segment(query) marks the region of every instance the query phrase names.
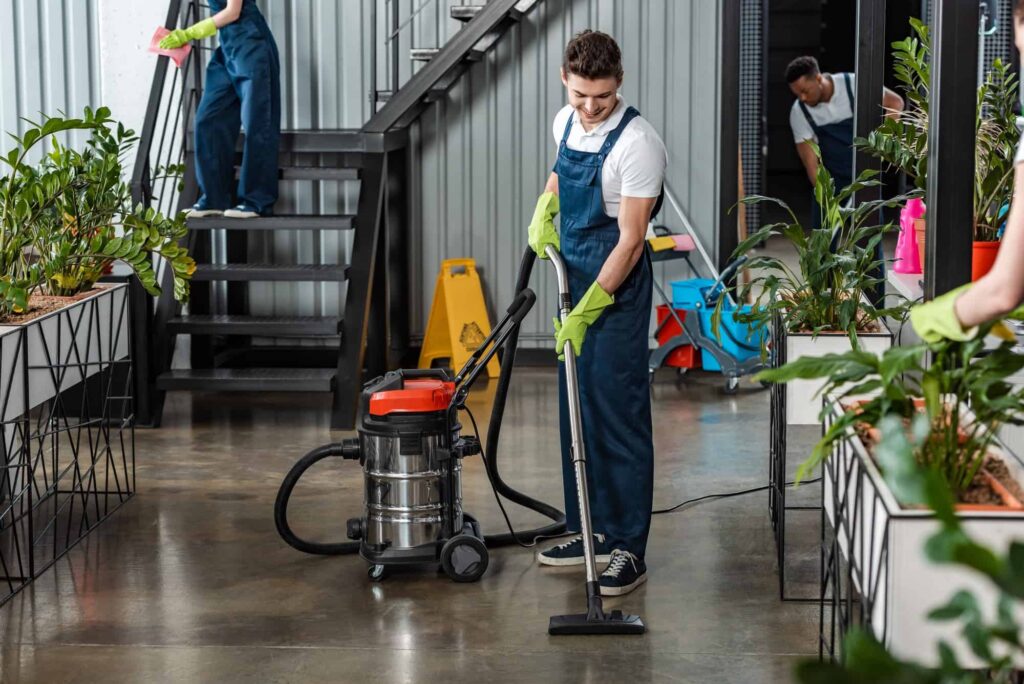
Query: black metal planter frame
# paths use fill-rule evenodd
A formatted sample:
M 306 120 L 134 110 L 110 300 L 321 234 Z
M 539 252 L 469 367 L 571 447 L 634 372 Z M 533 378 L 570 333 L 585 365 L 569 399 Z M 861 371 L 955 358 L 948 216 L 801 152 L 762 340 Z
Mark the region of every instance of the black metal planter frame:
M 889 645 L 897 635 L 891 621 L 898 612 L 894 603 L 901 580 L 893 575 L 903 563 L 900 550 L 893 546 L 893 538 L 902 538 L 905 546 L 908 526 L 935 525 L 934 516 L 928 511 L 902 509 L 888 491 L 884 496 L 880 472 L 865 462 L 870 457 L 855 447 L 853 436 L 838 442 L 823 466 L 820 554 L 819 658 L 841 661 L 843 638 L 855 627 L 873 634 L 880 643 Z M 1018 515 L 978 511 L 960 511 L 958 517 L 968 524 L 996 518 L 1019 524 L 1021 520 Z M 933 607 L 940 605 L 952 594 L 954 587 L 936 587 Z M 834 407 L 826 416 L 825 426 L 830 426 L 839 414 L 840 408 Z M 1020 460 L 1003 446 L 1004 455 Z M 923 554 L 923 548 L 915 548 L 912 552 Z M 881 522 L 881 533 L 875 532 Z M 899 524 L 903 532 L 894 530 Z
M 107 292 L 45 315 L 0 336 L 0 359 L 5 359 L 0 385 L 0 415 L 3 435 L 0 456 L 0 605 L 50 567 L 135 493 L 134 433 L 128 285 L 107 287 Z M 44 323 L 57 333 L 52 339 L 42 333 Z
M 818 602 L 818 597 L 794 597 L 786 594 L 786 525 L 787 511 L 821 511 L 821 505 L 795 505 L 787 503 L 787 387 L 783 382 L 771 385 L 770 394 L 769 490 L 769 514 L 775 539 L 776 547 L 779 589 L 779 596 L 782 601 L 803 602 Z M 771 368 L 778 368 L 787 363 L 787 333 L 780 314 L 773 315 L 771 337 L 772 343 Z
M 819 596 L 792 596 L 787 593 L 786 574 L 786 532 L 788 511 L 819 512 L 823 510 L 820 502 L 814 505 L 797 505 L 787 502 L 788 453 L 787 384 L 775 384 L 771 386 L 770 407 L 769 482 L 769 513 L 776 544 L 779 590 L 780 601 L 814 603 L 819 601 Z M 772 341 L 771 366 L 777 369 L 788 362 L 787 349 L 789 335 L 779 313 L 772 320 Z M 861 334 L 862 339 L 880 337 L 887 337 L 891 342 L 893 335 L 887 328 L 881 333 Z

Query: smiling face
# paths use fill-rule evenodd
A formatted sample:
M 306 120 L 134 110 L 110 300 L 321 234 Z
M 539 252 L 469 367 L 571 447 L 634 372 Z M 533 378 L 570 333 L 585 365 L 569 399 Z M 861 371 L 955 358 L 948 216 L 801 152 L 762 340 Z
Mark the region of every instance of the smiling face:
M 818 74 L 809 74 L 801 77 L 789 84 L 790 90 L 801 102 L 810 107 L 816 106 L 823 100 L 825 89 L 824 78 L 819 72 Z
M 562 81 L 566 87 L 569 101 L 585 129 L 589 131 L 611 116 L 617 104 L 617 92 L 621 84 L 621 80 L 613 77 L 594 79 L 588 79 L 572 73 L 567 74 L 563 68 L 561 73 Z

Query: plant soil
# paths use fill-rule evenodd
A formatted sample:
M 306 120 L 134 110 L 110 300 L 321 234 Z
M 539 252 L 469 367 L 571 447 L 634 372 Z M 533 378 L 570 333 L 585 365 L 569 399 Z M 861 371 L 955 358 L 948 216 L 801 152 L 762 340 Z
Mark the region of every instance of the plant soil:
M 1008 490 L 1010 494 L 1019 501 L 1024 502 L 1024 489 L 1016 480 L 1000 457 L 990 454 L 986 459 L 983 466 L 976 475 L 972 483 L 958 498 L 958 503 L 976 505 L 1005 506 L 1006 504 L 1000 495 L 992 487 L 983 474 L 985 470 Z M 874 451 L 880 437 L 878 430 L 865 423 L 857 423 L 855 428 L 868 453 L 877 466 Z M 851 402 L 843 405 L 844 410 L 859 410 L 859 402 Z
M 960 503 L 993 505 L 1000 506 L 1005 504 L 999 496 L 984 479 L 980 471 L 968 489 L 963 492 L 960 498 Z M 994 477 L 1019 501 L 1024 501 L 1024 491 L 1012 476 L 1009 470 L 1000 458 L 990 455 L 986 460 L 983 467 Z
M 69 304 L 84 299 L 103 288 L 94 287 L 89 290 L 70 296 L 58 296 L 34 294 L 29 298 L 29 307 L 27 311 L 0 316 L 0 324 L 9 325 L 20 325 L 57 310 Z

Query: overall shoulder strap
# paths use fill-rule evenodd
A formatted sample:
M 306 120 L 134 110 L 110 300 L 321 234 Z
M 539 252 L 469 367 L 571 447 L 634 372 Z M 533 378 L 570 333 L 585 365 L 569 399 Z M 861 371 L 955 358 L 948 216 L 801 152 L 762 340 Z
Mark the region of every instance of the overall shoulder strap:
M 811 127 L 814 133 L 817 135 L 819 134 L 819 127 L 812 117 L 807 107 L 801 100 L 797 102 L 801 110 L 808 123 Z
M 573 122 L 574 111 L 570 110 L 570 114 L 566 123 L 561 141 L 561 144 L 565 145 L 566 144 L 572 128 Z
M 624 113 L 622 118 L 617 126 L 607 137 L 601 151 L 603 154 L 607 154 L 615 145 L 628 124 L 639 115 L 639 111 L 634 106 L 629 106 Z
M 851 107 L 851 111 L 855 110 L 854 100 L 854 96 L 851 83 L 851 75 L 848 73 L 844 73 L 843 76 Z

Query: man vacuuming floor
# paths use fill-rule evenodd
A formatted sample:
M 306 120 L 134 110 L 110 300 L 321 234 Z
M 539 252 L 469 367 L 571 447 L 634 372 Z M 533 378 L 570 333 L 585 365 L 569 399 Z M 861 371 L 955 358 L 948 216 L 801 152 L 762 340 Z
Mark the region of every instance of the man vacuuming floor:
M 652 300 L 652 266 L 644 248 L 648 223 L 661 207 L 667 156 L 665 147 L 652 125 L 618 95 L 623 79 L 621 53 L 616 41 L 604 33 L 587 30 L 576 35 L 566 46 L 561 73 L 570 103 L 556 115 L 552 129 L 558 150 L 554 168 L 537 203 L 529 231 L 529 243 L 542 259 L 549 245 L 559 250 L 566 264 L 574 308 L 564 322 L 555 321 L 556 351 L 570 341 L 576 356 L 595 550 L 599 562 L 608 563 L 599 579 L 602 596 L 627 595 L 646 580 L 645 552 L 651 519 L 653 480 L 653 447 L 650 397 L 648 387 L 648 332 Z M 582 529 L 575 481 L 565 367 L 560 363 L 560 425 L 567 529 L 578 534 Z M 537 555 L 543 566 L 585 566 L 583 536 L 578 535 Z M 560 232 L 555 228 L 554 217 L 560 213 Z

